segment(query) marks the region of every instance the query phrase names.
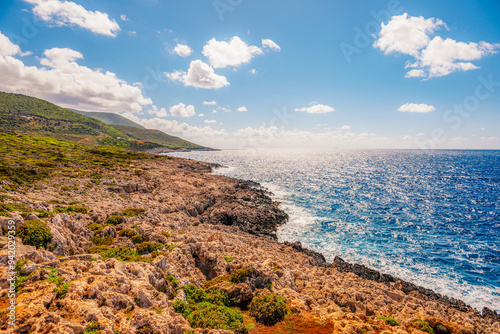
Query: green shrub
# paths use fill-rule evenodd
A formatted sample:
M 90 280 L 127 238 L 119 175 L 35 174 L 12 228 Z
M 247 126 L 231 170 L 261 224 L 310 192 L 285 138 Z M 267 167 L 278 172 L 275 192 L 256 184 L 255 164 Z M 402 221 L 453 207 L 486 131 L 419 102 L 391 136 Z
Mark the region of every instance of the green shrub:
M 144 242 L 136 246 L 136 250 L 139 255 L 149 254 L 150 253 L 154 251 L 159 250 L 163 248 L 163 244 L 154 242 Z
M 224 256 L 224 260 L 228 263 L 232 262 L 234 260 L 233 256 Z
M 89 240 L 97 246 L 102 245 L 111 245 L 113 242 L 113 238 L 110 236 L 103 237 L 95 236 L 90 238 L 89 239 Z
M 197 328 L 226 329 L 234 332 L 238 334 L 247 332 L 246 328 L 243 322 L 243 317 L 240 311 L 232 309 L 224 306 L 211 305 L 192 312 L 186 317 L 186 319 L 192 327 Z
M 178 281 L 175 276 L 171 275 L 168 275 L 167 278 L 168 280 L 172 285 L 174 289 L 177 289 L 179 284 Z
M 275 294 L 267 294 L 269 295 L 260 296 L 253 298 L 253 299 L 249 306 L 250 315 L 254 317 L 257 321 L 266 325 L 271 326 L 284 319 L 284 318 L 288 313 L 288 309 L 285 302 L 283 298 Z
M 136 235 L 136 232 L 131 229 L 124 229 L 119 232 L 119 236 L 131 238 L 135 235 Z
M 99 325 L 95 322 L 93 321 L 89 323 L 84 334 L 98 334 L 99 332 Z
M 378 316 L 377 319 L 380 319 L 385 321 L 386 323 L 387 324 L 391 326 L 400 326 L 400 323 L 394 319 L 390 317 L 380 316 Z
M 94 223 L 92 223 L 88 225 L 87 228 L 94 232 L 94 235 L 96 235 L 100 233 L 103 230 L 104 226 L 100 224 Z
M 122 211 L 121 212 L 122 215 L 128 217 L 135 217 L 142 213 L 143 213 L 147 210 L 135 208 L 129 208 Z
M 176 300 L 172 305 L 173 308 L 175 312 L 182 315 L 186 318 L 191 312 L 190 308 L 189 307 L 184 301 L 180 300 Z
M 216 305 L 223 306 L 229 306 L 230 300 L 226 292 L 216 289 L 206 291 L 203 289 L 199 288 L 193 284 L 188 285 L 180 287 L 183 289 L 186 295 L 186 299 L 189 304 L 194 304 L 206 302 Z
M 123 223 L 123 217 L 117 214 L 112 214 L 108 216 L 105 222 L 106 224 L 110 224 L 115 226 L 120 224 Z
M 85 207 L 73 206 L 64 207 L 60 206 L 55 206 L 53 210 L 54 213 L 67 213 L 65 214 L 74 213 L 78 213 L 87 214 L 88 212 L 88 208 Z
M 49 228 L 47 228 L 46 223 L 41 221 L 26 221 L 16 229 L 16 235 L 22 240 L 23 244 L 28 245 L 45 248 L 53 236 Z
M 131 239 L 133 243 L 138 244 L 144 242 L 144 238 L 143 235 L 139 234 L 135 234 L 137 235 L 134 235 Z
M 137 252 L 132 249 L 125 247 L 111 248 L 105 245 L 99 246 L 94 246 L 88 249 L 87 248 L 87 253 L 92 254 L 97 254 L 101 255 L 103 259 L 114 258 L 121 261 L 126 262 L 151 262 L 152 258 L 150 257 L 143 257 L 137 254 Z
M 244 283 L 247 279 L 248 277 L 252 276 L 256 272 L 254 268 L 249 267 L 245 267 L 234 271 L 231 274 L 230 278 L 232 283 Z
M 66 295 L 71 284 L 71 282 L 67 282 L 53 289 L 56 294 L 56 298 L 61 299 L 63 299 Z

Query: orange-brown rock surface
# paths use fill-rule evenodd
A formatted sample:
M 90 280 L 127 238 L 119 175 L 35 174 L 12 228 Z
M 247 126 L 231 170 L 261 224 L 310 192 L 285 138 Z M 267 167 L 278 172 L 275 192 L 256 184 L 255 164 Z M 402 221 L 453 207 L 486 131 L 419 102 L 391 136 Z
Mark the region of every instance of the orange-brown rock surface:
M 44 219 L 53 236 L 46 250 L 25 245 L 17 238 L 17 258 L 20 262 L 20 273 L 25 279 L 17 296 L 17 324 L 15 328 L 8 326 L 6 316 L 8 283 L 4 278 L 0 283 L 0 329 L 6 333 L 90 333 L 88 324 L 96 324 L 100 333 L 229 333 L 225 330 L 193 329 L 181 315 L 174 312 L 172 302 L 185 298 L 184 291 L 175 289 L 172 276 L 180 286 L 192 283 L 202 288 L 210 280 L 212 288 L 224 289 L 235 303 L 244 309 L 254 296 L 272 292 L 284 297 L 292 313 L 289 319 L 272 327 L 256 326 L 249 333 L 415 333 L 430 333 L 419 326 L 419 320 L 428 323 L 434 333 L 472 334 L 477 333 L 489 334 L 500 333 L 500 322 L 496 313 L 485 310 L 484 315 L 463 304 L 388 276 L 384 277 L 365 268 L 347 264 L 338 258 L 333 265 L 326 263 L 320 254 L 303 249 L 299 243 L 280 243 L 275 238 L 276 227 L 286 222 L 287 216 L 258 184 L 210 174 L 211 165 L 182 159 L 166 159 L 151 161 L 138 161 L 127 168 L 119 168 L 98 180 L 69 177 L 58 177 L 31 189 L 25 194 L 14 193 L 5 202 L 22 203 L 27 207 L 52 213 L 40 218 L 35 214 L 23 217 L 14 211 L 11 218 L 0 217 L 0 225 L 4 227 L 13 218 L 18 226 L 29 220 Z M 157 242 L 166 246 L 162 249 L 144 256 L 148 261 L 127 262 L 88 253 L 89 248 L 94 246 L 96 236 L 107 241 L 109 249 L 120 247 L 133 249 L 138 246 L 124 231 L 142 236 L 144 242 Z M 254 269 L 245 282 L 229 286 L 216 280 L 246 266 Z M 77 212 L 55 213 L 58 203 L 72 203 L 91 209 L 87 213 Z M 7 247 L 6 238 L 0 239 L 0 277 L 6 278 Z M 117 225 L 107 224 L 108 216 L 131 208 L 139 209 L 137 215 L 123 216 Z M 378 316 L 393 317 L 400 325 L 392 326 Z M 99 230 L 88 228 L 90 224 L 109 225 Z M 66 294 L 59 292 L 66 282 Z

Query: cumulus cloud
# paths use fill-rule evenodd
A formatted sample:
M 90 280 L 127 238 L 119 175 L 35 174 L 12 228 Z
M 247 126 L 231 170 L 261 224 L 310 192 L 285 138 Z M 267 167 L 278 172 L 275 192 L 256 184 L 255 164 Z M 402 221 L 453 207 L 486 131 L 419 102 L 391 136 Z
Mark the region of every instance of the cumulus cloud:
M 0 90 L 34 96 L 45 99 L 63 106 L 77 109 L 112 112 L 138 112 L 142 111 L 143 106 L 152 104 L 151 100 L 143 96 L 140 88 L 129 84 L 114 73 L 97 69 L 92 69 L 78 64 L 76 60 L 83 59 L 83 54 L 71 49 L 54 48 L 45 51 L 40 61 L 41 66 L 27 66 L 20 60 L 12 56 L 20 53 L 20 49 L 12 46 L 13 45 L 7 37 L 0 33 L 0 73 L 2 73 L 2 80 L 0 80 Z
M 167 112 L 166 108 L 158 108 L 157 106 L 153 105 L 151 109 L 148 112 L 148 113 L 156 116 L 157 117 L 164 117 L 168 116 L 168 112 Z
M 335 111 L 335 109 L 327 105 L 317 104 L 309 107 L 299 108 L 295 109 L 295 111 L 308 112 L 306 113 L 313 114 L 322 114 L 331 112 Z
M 122 21 L 129 21 L 129 20 L 125 14 L 121 14 L 120 17 Z
M 403 105 L 398 108 L 398 111 L 403 112 L 425 113 L 431 112 L 436 110 L 435 106 L 424 104 L 422 104 L 408 103 Z
M 3 35 L 1 31 L 0 32 L 0 56 L 6 56 L 21 55 L 21 50 L 19 46 L 11 42 L 9 38 L 7 36 Z
M 281 50 L 280 46 L 273 41 L 269 39 L 262 39 L 262 45 L 264 48 L 268 48 L 275 51 L 279 51 Z
M 212 89 L 218 89 L 225 86 L 230 85 L 225 76 L 217 75 L 212 67 L 205 63 L 200 60 L 195 60 L 190 63 L 190 66 L 187 73 L 182 71 L 175 71 L 171 73 L 165 73 L 166 77 L 172 81 L 178 81 L 182 83 L 186 86 L 192 86 L 197 88 Z
M 438 29 L 447 26 L 442 20 L 434 18 L 412 17 L 406 13 L 399 16 L 393 16 L 387 25 L 382 23 L 379 35 L 373 46 L 378 48 L 386 54 L 397 53 L 411 55 L 416 60 L 407 63 L 406 68 L 412 68 L 406 73 L 405 78 L 413 78 L 417 77 L 426 79 L 444 76 L 457 71 L 464 71 L 473 70 L 479 68 L 470 61 L 482 59 L 480 58 L 498 52 L 499 44 L 492 44 L 482 41 L 478 43 L 471 42 L 467 43 L 459 42 L 449 38 L 445 39 L 438 36 L 431 39 L 430 35 Z
M 78 26 L 93 32 L 99 34 L 115 37 L 120 30 L 120 27 L 116 21 L 109 18 L 108 14 L 97 11 L 89 11 L 82 6 L 71 1 L 49 0 L 23 0 L 34 5 L 33 12 L 40 20 L 47 22 L 56 26 Z
M 469 61 L 481 59 L 483 56 L 494 54 L 500 46 L 499 44 L 491 44 L 483 41 L 478 43 L 470 42 L 469 43 L 459 42 L 448 38 L 444 40 L 441 37 L 437 36 L 423 49 L 416 62 L 407 66 L 410 67 L 427 68 L 428 72 L 427 76 L 430 78 L 444 76 L 456 71 L 466 71 L 479 68 Z
M 204 123 L 211 124 L 215 124 L 218 122 L 215 120 L 205 120 Z
M 246 107 L 244 106 L 242 106 L 236 109 L 238 110 L 236 111 L 241 112 L 246 112 L 248 111 Z
M 374 47 L 378 48 L 386 54 L 395 53 L 402 53 L 417 56 L 420 50 L 426 46 L 430 40 L 429 35 L 441 26 L 445 25 L 443 21 L 434 18 L 426 19 L 423 17 L 411 17 L 406 13 L 399 16 L 393 16 L 390 22 L 386 25 L 382 22 L 378 40 L 374 42 Z
M 256 69 L 251 69 L 249 72 L 254 75 L 258 72 L 257 71 Z
M 217 104 L 217 102 L 215 101 L 205 101 L 204 100 L 203 105 L 211 105 L 216 106 Z
M 188 105 L 187 107 L 184 103 L 180 103 L 171 107 L 170 108 L 170 112 L 172 116 L 179 117 L 191 117 L 195 115 L 195 109 L 193 105 Z
M 347 125 L 343 125 L 345 126 L 342 126 L 336 129 L 339 130 L 350 130 L 351 128 L 351 127 Z
M 174 53 L 182 57 L 187 57 L 191 55 L 193 51 L 188 45 L 182 44 L 177 44 L 172 51 Z
M 256 46 L 249 45 L 245 42 L 241 40 L 238 36 L 234 36 L 229 42 L 223 41 L 218 41 L 213 37 L 203 48 L 202 54 L 208 58 L 213 68 L 222 68 L 230 66 L 236 67 L 242 64 L 250 62 L 254 55 L 258 55 L 263 54 L 262 49 Z
M 215 130 L 208 126 L 200 127 L 192 126 L 186 123 L 180 123 L 175 120 L 169 120 L 158 118 L 154 118 L 152 119 L 146 119 L 138 120 L 138 123 L 147 128 L 152 129 L 156 129 L 162 131 L 166 133 L 188 139 L 192 138 L 207 137 L 213 138 L 219 136 L 226 136 L 227 134 L 224 129 L 220 130 Z

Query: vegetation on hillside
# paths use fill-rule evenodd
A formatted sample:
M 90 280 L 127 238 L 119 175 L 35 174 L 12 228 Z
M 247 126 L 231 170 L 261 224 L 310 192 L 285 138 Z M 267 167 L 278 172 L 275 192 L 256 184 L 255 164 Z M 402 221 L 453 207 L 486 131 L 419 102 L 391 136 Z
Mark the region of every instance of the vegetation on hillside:
M 200 148 L 202 147 L 175 137 L 169 136 L 159 131 L 128 127 L 124 128 L 129 129 L 142 130 L 141 135 L 130 135 L 116 128 L 97 119 L 81 115 L 43 100 L 23 95 L 0 92 L 0 132 L 32 136 L 49 137 L 64 140 L 82 142 L 90 144 L 113 146 L 139 151 L 144 151 L 152 149 L 165 147 L 172 148 Z M 121 123 L 139 126 L 132 121 Z M 119 118 L 126 119 L 118 115 L 114 116 Z M 150 131 L 156 135 L 149 134 Z M 131 133 L 134 131 L 126 130 Z
M 21 189 L 32 186 L 38 182 L 45 180 L 51 177 L 64 176 L 76 178 L 81 177 L 98 178 L 116 168 L 122 168 L 127 166 L 135 159 L 163 159 L 168 157 L 157 156 L 113 147 L 101 146 L 91 146 L 80 143 L 59 140 L 52 138 L 44 138 L 0 133 L 0 183 L 2 187 L 11 190 Z
M 174 136 L 169 135 L 163 132 L 158 130 L 146 129 L 142 129 L 135 127 L 116 125 L 114 127 L 120 131 L 133 138 L 140 141 L 146 141 L 158 144 L 166 147 L 172 149 L 186 148 L 191 149 L 198 149 L 203 148 L 202 146 L 195 144 Z
M 117 125 L 134 127 L 136 128 L 145 129 L 144 127 L 124 117 L 114 113 L 102 112 L 91 112 L 81 111 L 73 109 L 67 109 L 84 116 L 99 120 L 109 125 L 113 126 Z

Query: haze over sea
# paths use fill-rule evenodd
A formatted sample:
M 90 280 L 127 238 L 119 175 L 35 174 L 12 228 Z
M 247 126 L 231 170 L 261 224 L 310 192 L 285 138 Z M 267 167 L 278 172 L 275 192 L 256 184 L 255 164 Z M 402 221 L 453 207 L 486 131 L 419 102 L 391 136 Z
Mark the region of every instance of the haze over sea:
M 363 264 L 449 296 L 460 299 L 481 310 L 484 306 L 500 311 L 500 151 L 443 151 L 387 150 L 365 151 L 361 150 L 303 151 L 286 150 L 238 151 L 225 150 L 217 152 L 174 153 L 173 155 L 220 164 L 229 167 L 217 169 L 216 173 L 258 182 L 272 191 L 284 210 L 290 215 L 290 221 L 278 230 L 279 240 L 300 241 L 307 247 L 322 252 L 330 262 L 336 254 L 348 261 Z

